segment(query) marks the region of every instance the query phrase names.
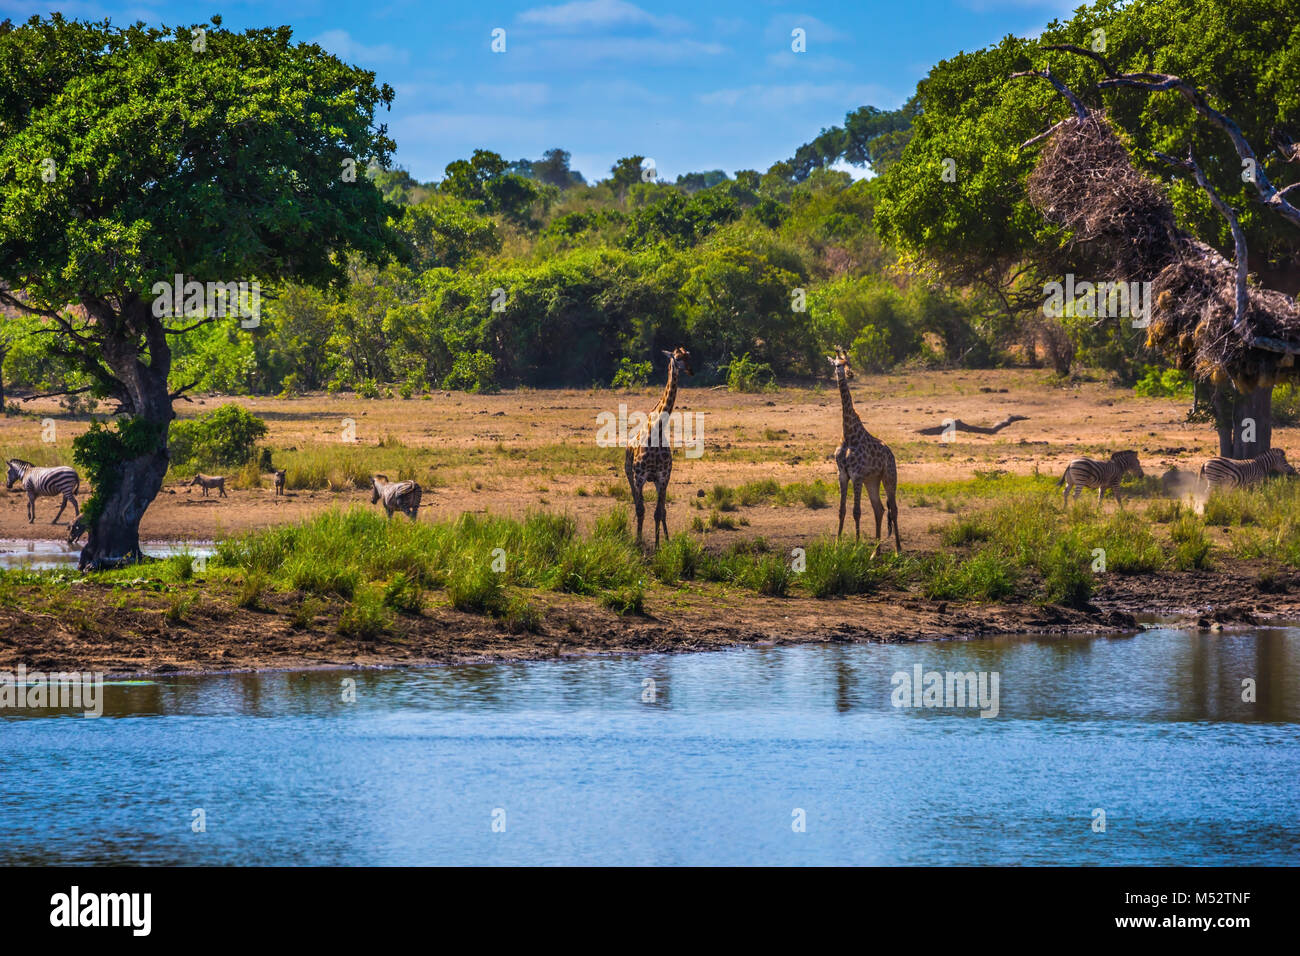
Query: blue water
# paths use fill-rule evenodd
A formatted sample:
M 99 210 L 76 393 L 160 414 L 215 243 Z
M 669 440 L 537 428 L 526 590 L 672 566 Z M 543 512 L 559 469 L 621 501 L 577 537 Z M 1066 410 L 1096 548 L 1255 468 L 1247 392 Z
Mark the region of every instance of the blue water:
M 848 645 L 753 648 L 717 653 L 446 667 L 413 671 L 297 673 L 172 679 L 109 688 L 104 718 L 0 713 L 0 863 L 309 864 L 1300 864 L 1300 630 L 1214 635 L 1156 629 L 1127 638 L 1018 638 L 896 646 Z M 891 676 L 919 664 L 926 670 L 998 672 L 1000 713 L 984 719 L 973 709 L 895 708 Z M 1241 679 L 1256 679 L 1258 702 L 1242 702 Z M 206 832 L 192 832 L 195 808 L 205 811 Z M 356 681 L 356 702 L 341 700 L 346 679 Z M 1093 831 L 1096 809 L 1105 810 L 1105 832 Z M 647 677 L 656 682 L 654 701 L 642 700 Z

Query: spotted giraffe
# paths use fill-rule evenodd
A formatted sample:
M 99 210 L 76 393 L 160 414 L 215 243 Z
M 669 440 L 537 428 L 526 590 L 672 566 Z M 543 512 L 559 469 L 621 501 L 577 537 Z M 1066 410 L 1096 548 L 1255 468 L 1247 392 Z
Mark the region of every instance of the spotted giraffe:
M 886 510 L 880 500 L 880 484 L 884 486 L 888 508 L 887 534 L 891 530 L 895 538 L 896 552 L 901 552 L 901 539 L 898 527 L 898 510 L 896 502 L 897 473 L 894 455 L 884 443 L 867 432 L 854 408 L 848 385 L 852 372 L 847 354 L 840 348 L 835 357 L 830 357 L 841 396 L 843 425 L 843 441 L 835 453 L 840 485 L 839 536 L 843 534 L 848 484 L 852 481 L 854 489 L 854 517 L 856 538 L 860 540 L 861 493 L 864 480 L 875 516 L 877 544 L 872 556 L 879 552 L 881 545 L 881 520 Z
M 680 374 L 692 375 L 689 352 L 679 346 L 674 352 L 663 351 L 669 360 L 668 381 L 660 401 L 648 417 L 648 421 L 629 437 L 625 455 L 625 472 L 629 482 L 637 520 L 637 541 L 642 543 L 644 514 L 643 485 L 648 481 L 654 484 L 657 495 L 655 513 L 655 548 L 659 546 L 659 532 L 662 524 L 664 540 L 669 540 L 666 522 L 666 506 L 667 490 L 672 468 L 672 451 L 668 426 L 669 415 L 673 412 Z

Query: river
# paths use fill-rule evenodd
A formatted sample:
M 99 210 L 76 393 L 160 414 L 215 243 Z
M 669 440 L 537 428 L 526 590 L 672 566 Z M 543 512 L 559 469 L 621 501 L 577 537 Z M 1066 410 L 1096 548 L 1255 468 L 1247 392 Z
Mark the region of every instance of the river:
M 1124 638 L 1010 638 L 901 645 L 778 646 L 709 653 L 466 665 L 411 670 L 176 677 L 107 686 L 103 717 L 0 710 L 0 863 L 305 864 L 1078 864 L 1297 865 L 1300 853 L 1300 629 L 1215 634 L 1155 629 Z M 920 707 L 895 675 L 916 673 L 981 673 L 997 708 Z M 1243 680 L 1254 680 L 1254 702 L 1243 701 Z

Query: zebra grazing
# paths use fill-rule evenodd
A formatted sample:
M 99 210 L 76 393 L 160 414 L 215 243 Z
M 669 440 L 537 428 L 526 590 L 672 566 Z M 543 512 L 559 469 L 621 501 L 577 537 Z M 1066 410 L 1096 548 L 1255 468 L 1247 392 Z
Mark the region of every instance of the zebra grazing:
M 285 492 L 284 493 L 287 471 L 284 469 L 273 471 L 275 494 L 277 496 L 283 496 Z
M 1078 458 L 1070 462 L 1057 486 L 1065 485 L 1063 504 L 1068 507 L 1070 492 L 1073 487 L 1076 502 L 1080 495 L 1083 487 L 1098 489 L 1098 501 L 1100 505 L 1104 491 L 1110 489 L 1121 508 L 1123 504 L 1119 494 L 1120 481 L 1127 472 L 1141 478 L 1144 474 L 1135 451 L 1130 450 L 1113 453 L 1108 461 L 1100 461 L 1088 458 Z
M 198 485 L 202 488 L 202 496 L 207 497 L 210 489 L 215 488 L 219 491 L 219 497 L 227 497 L 224 486 L 226 477 L 222 476 L 209 476 L 200 474 L 196 474 L 186 487 L 188 488 Z
M 79 508 L 76 498 L 79 488 L 79 476 L 71 466 L 37 467 L 31 463 L 20 459 L 11 459 L 7 461 L 8 469 L 6 489 L 12 489 L 15 482 L 20 482 L 28 497 L 27 510 L 29 523 L 35 523 L 35 499 L 40 496 L 63 496 L 61 506 L 52 524 L 57 523 L 70 501 L 74 509 L 74 517 L 79 515 Z
M 418 483 L 411 480 L 396 482 L 389 482 L 386 475 L 378 474 L 372 476 L 372 504 L 382 502 L 390 520 L 396 510 L 407 514 L 413 521 L 417 519 L 422 497 L 422 489 Z
M 1247 486 L 1258 482 L 1271 473 L 1295 475 L 1296 471 L 1286 460 L 1283 449 L 1274 448 L 1254 458 L 1243 460 L 1220 457 L 1213 457 L 1204 462 L 1199 473 L 1201 480 L 1205 482 L 1209 490 L 1219 487 L 1229 488 Z

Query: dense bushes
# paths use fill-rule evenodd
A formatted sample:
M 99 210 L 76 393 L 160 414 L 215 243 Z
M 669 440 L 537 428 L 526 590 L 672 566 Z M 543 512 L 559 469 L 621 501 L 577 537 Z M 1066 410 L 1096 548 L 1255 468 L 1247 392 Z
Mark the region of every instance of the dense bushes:
M 267 425 L 261 420 L 237 404 L 227 404 L 195 419 L 175 421 L 170 427 L 169 446 L 173 466 L 218 467 L 243 465 L 254 458 L 256 442 L 267 435 Z

